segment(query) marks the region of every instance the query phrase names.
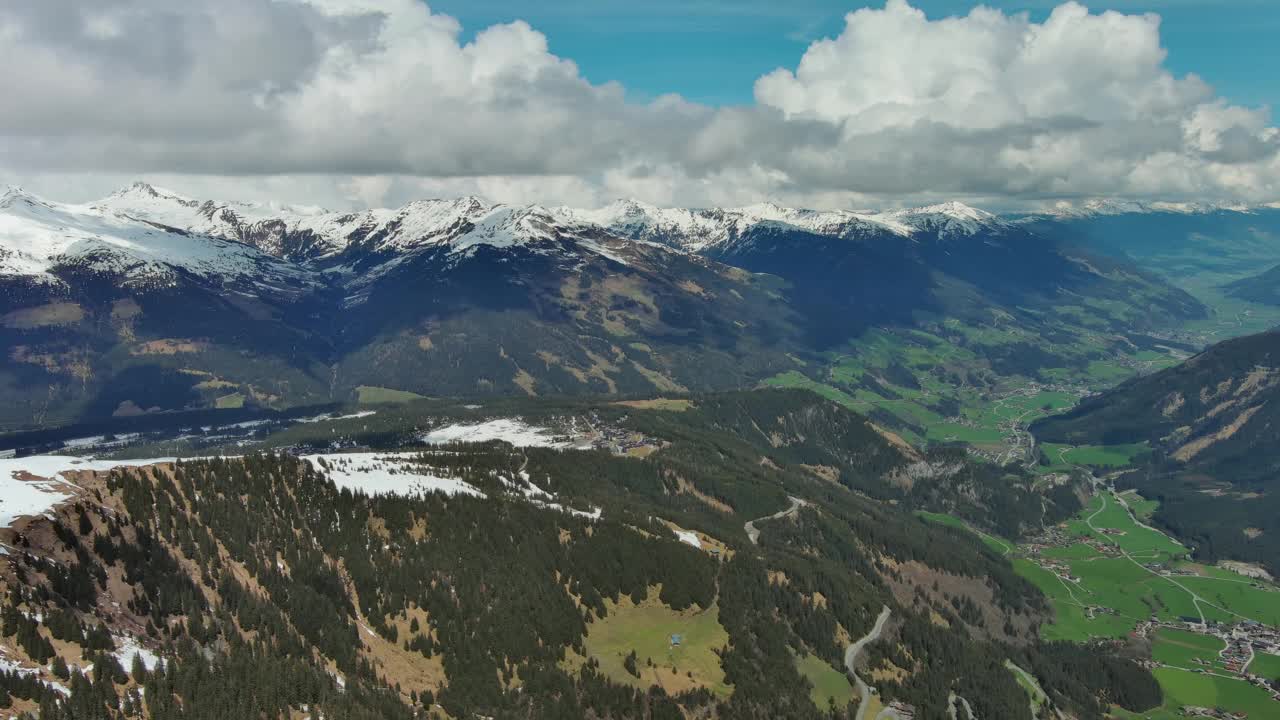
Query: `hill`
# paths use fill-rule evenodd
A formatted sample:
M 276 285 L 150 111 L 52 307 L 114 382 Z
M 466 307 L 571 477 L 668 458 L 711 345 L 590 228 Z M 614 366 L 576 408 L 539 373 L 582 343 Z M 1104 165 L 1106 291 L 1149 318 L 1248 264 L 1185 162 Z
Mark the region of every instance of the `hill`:
M 1279 570 L 1280 528 L 1275 481 L 1280 463 L 1272 450 L 1280 439 L 1280 369 L 1280 332 L 1269 332 L 1221 342 L 1175 367 L 1125 383 L 1111 391 L 1085 401 L 1070 412 L 1038 422 L 1031 429 L 1040 441 L 1073 444 L 1147 443 L 1155 451 L 1147 466 L 1126 476 L 1123 483 L 1138 487 L 1143 496 L 1161 501 L 1155 518 L 1193 545 L 1202 559 L 1232 558 L 1265 563 L 1273 573 Z

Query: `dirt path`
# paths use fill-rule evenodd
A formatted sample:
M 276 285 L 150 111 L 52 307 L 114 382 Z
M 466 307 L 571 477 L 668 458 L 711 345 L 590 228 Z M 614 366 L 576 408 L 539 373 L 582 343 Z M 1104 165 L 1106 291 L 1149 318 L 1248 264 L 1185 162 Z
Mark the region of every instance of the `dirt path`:
M 756 527 L 756 523 L 779 519 L 795 515 L 801 508 L 808 505 L 807 501 L 792 496 L 788 496 L 791 505 L 786 509 L 774 514 L 746 522 L 744 527 L 749 539 L 752 544 L 758 544 L 758 538 L 761 531 Z
M 860 696 L 859 706 L 855 718 L 859 720 L 863 720 L 870 698 L 870 691 L 867 685 L 856 673 L 856 663 L 863 648 L 868 644 L 878 639 L 882 633 L 885 625 L 891 614 L 889 606 L 884 606 L 870 632 L 847 647 L 845 651 L 844 662 L 848 675 L 853 679 Z

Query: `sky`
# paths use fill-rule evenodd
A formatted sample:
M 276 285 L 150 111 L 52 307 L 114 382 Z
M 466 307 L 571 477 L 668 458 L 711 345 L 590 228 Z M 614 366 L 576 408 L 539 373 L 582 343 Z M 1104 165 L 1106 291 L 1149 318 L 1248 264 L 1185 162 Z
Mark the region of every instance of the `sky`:
M 523 19 L 547 34 L 552 52 L 575 59 L 592 82 L 618 80 L 633 93 L 655 96 L 674 91 L 694 101 L 716 104 L 750 103 L 754 79 L 776 68 L 792 65 L 812 41 L 839 34 L 846 12 L 872 4 L 840 0 L 651 0 L 642 4 L 628 0 L 550 0 L 535 3 L 512 0 L 437 0 L 431 7 L 460 19 L 466 35 L 489 25 Z M 1159 13 L 1162 41 L 1170 53 L 1167 65 L 1176 73 L 1196 72 L 1234 103 L 1280 107 L 1280 87 L 1272 72 L 1259 72 L 1260 68 L 1280 69 L 1280 4 L 1272 0 L 1127 0 L 1085 3 L 1093 11 L 1115 10 L 1128 13 Z M 1042 21 L 1059 1 L 987 0 L 982 4 L 1011 13 L 1025 12 Z M 962 0 L 919 0 L 912 4 L 934 18 L 966 13 L 979 3 Z
M 1114 0 L 1107 2 L 990 0 L 982 6 L 960 0 L 651 0 L 645 3 L 602 0 L 202 0 L 45 0 L 0 8 L 0 179 L 54 199 L 86 202 L 139 178 L 200 198 L 267 200 L 339 207 L 399 204 L 413 199 L 476 194 L 501 202 L 597 206 L 623 196 L 663 205 L 731 205 L 767 201 L 818 208 L 894 207 L 957 199 L 991 209 L 1016 209 L 1108 198 L 1265 204 L 1280 200 L 1280 135 L 1271 108 L 1278 100 L 1280 5 L 1272 0 Z

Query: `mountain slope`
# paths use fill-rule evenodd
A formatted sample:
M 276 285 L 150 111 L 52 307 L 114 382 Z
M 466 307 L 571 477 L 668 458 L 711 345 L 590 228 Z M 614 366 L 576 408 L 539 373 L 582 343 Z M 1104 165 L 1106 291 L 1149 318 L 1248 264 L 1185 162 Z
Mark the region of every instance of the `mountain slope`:
M 1202 316 L 1205 309 L 1194 299 L 1125 262 L 1094 257 L 1078 247 L 1042 237 L 1027 227 L 958 203 L 882 213 L 818 212 L 764 205 L 724 210 L 659 209 L 634 203 L 619 203 L 585 216 L 619 234 L 685 248 L 727 264 L 783 277 L 792 283 L 790 298 L 809 319 L 810 329 L 819 343 L 836 343 L 874 325 L 912 324 L 924 314 L 988 322 L 1001 313 L 1021 316 L 1019 322 L 1034 327 L 1051 325 L 1056 318 L 1038 318 L 1089 297 L 1098 305 L 1119 304 L 1118 313 L 1098 312 L 1109 331 L 1128 331 L 1177 319 Z
M 275 407 L 346 400 L 361 386 L 387 387 L 427 395 L 644 393 L 743 387 L 795 369 L 829 349 L 845 346 L 872 327 L 938 328 L 957 321 L 982 336 L 992 324 L 1017 342 L 972 348 L 1001 372 L 1034 375 L 1046 366 L 1088 362 L 1093 349 L 1068 355 L 1044 348 L 1046 337 L 1058 348 L 1080 347 L 1083 336 L 1115 337 L 1203 313 L 1197 302 L 1122 261 L 1096 258 L 959 203 L 880 213 L 822 212 L 763 205 L 734 209 L 660 209 L 624 201 L 596 211 L 490 204 L 475 198 L 417 201 L 400 208 L 341 213 L 312 208 L 198 201 L 139 182 L 89 206 L 61 205 L 13 192 L 0 210 L 0 331 L 11 349 L 0 370 L 0 384 L 15 401 L 0 411 L 0 422 L 40 424 L 90 416 L 241 404 Z
M 685 413 L 600 406 L 595 421 L 618 431 L 652 427 L 662 447 L 643 460 L 602 451 L 516 447 L 501 443 L 424 448 L 420 441 L 358 453 L 272 454 L 71 470 L 50 509 L 21 518 L 0 533 L 13 552 L 0 571 L 5 673 L 0 673 L 0 698 L 18 712 L 46 705 L 49 718 L 69 707 L 75 716 L 220 717 L 325 715 L 358 719 L 461 716 L 641 720 L 682 717 L 815 720 L 832 716 L 831 708 L 812 697 L 808 667 L 837 675 L 845 648 L 891 610 L 883 641 L 867 645 L 865 672 L 876 675 L 878 695 L 912 705 L 920 717 L 942 717 L 958 693 L 982 716 L 1031 720 L 1027 696 L 1004 663 L 1051 662 L 1065 651 L 1035 640 L 1045 598 L 1001 557 L 966 532 L 925 522 L 903 509 L 868 499 L 815 476 L 790 453 L 828 445 L 854 459 L 847 471 L 852 484 L 873 486 L 895 450 L 852 413 L 803 393 L 740 393 L 721 398 L 707 395 Z M 1103 649 L 1078 653 L 1079 670 L 1043 678 L 1054 702 L 1081 718 L 1099 718 L 1112 701 L 1139 711 L 1160 699 L 1149 673 Z M 770 419 L 788 452 L 724 426 L 744 417 Z M 790 495 L 807 501 L 794 516 L 763 522 L 753 543 L 743 523 L 784 507 Z M 0 461 L 0 470 L 53 474 L 54 459 Z M 389 467 L 376 495 L 351 482 L 374 467 Z M 824 439 L 799 439 L 811 419 L 831 428 Z M 316 430 L 315 443 L 332 443 L 337 426 Z M 79 678 L 78 669 L 93 662 L 97 681 Z M 454 488 L 453 493 L 415 490 L 415 484 Z M 455 406 L 446 412 L 474 417 L 474 411 Z M 595 414 L 578 405 L 575 421 Z M 135 647 L 149 658 L 131 662 Z
M 1280 305 L 1280 264 L 1260 273 L 1243 278 L 1225 285 L 1224 289 L 1228 295 L 1253 302 L 1270 305 Z
M 10 402 L 0 420 L 36 424 L 80 417 L 246 403 L 276 407 L 347 399 L 360 385 L 390 386 L 423 394 L 650 392 L 740 386 L 794 364 L 785 354 L 796 348 L 792 313 L 774 292 L 779 283 L 661 246 L 621 239 L 597 227 L 563 222 L 539 207 L 486 206 L 475 201 L 427 201 L 347 219 L 323 213 L 289 217 L 312 225 L 271 235 L 280 220 L 255 220 L 146 186 L 134 186 L 90 207 L 62 205 L 11 192 L 0 209 L 0 238 L 5 272 L 0 273 L 0 332 L 9 348 L 0 378 Z
M 1208 559 L 1231 557 L 1265 563 L 1273 573 L 1280 572 L 1280 495 L 1275 478 L 1280 474 L 1280 459 L 1273 450 L 1280 442 L 1280 333 L 1275 331 L 1221 342 L 1180 365 L 1121 385 L 1109 392 L 1081 403 L 1074 411 L 1039 422 L 1031 429 L 1040 441 L 1076 444 L 1147 442 L 1156 452 L 1147 466 L 1124 481 L 1136 485 L 1145 496 L 1162 500 L 1156 518 L 1194 542 L 1198 553 Z

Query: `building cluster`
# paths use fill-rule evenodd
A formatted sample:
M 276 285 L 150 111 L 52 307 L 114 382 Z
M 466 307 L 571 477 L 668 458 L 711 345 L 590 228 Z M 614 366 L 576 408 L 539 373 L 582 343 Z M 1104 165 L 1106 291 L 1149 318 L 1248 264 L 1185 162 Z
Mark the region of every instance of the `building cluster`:
M 915 706 L 898 700 L 893 700 L 886 705 L 886 709 L 892 711 L 899 720 L 914 720 L 917 712 Z
M 1212 718 L 1218 720 L 1247 720 L 1249 713 L 1241 712 L 1231 712 L 1218 708 L 1213 708 L 1194 706 L 1184 706 L 1181 711 L 1184 716 L 1200 718 Z
M 1198 673 L 1215 674 L 1230 673 L 1267 691 L 1275 701 L 1280 702 L 1280 689 L 1273 685 L 1268 678 L 1249 672 L 1250 665 L 1258 653 L 1280 655 L 1280 629 L 1250 620 L 1232 624 L 1210 621 L 1203 623 L 1193 618 L 1185 618 L 1179 621 L 1162 621 L 1153 615 L 1149 620 L 1138 624 L 1133 633 L 1134 637 L 1149 638 L 1160 628 L 1169 628 L 1216 637 L 1224 642 L 1224 647 L 1219 653 L 1221 668 L 1198 657 L 1189 661 L 1200 667 L 1188 668 Z M 1206 709 L 1216 714 L 1206 714 L 1198 712 L 1206 708 L 1186 708 L 1183 713 L 1201 717 L 1228 718 L 1238 716 L 1214 709 Z M 1152 669 L 1161 666 L 1158 662 L 1150 661 L 1143 664 Z
M 597 412 L 593 411 L 581 416 L 574 416 L 564 425 L 565 437 L 556 439 L 580 449 L 589 448 L 608 451 L 618 455 L 645 455 L 662 447 L 662 442 L 638 432 L 610 424 L 601 418 Z

